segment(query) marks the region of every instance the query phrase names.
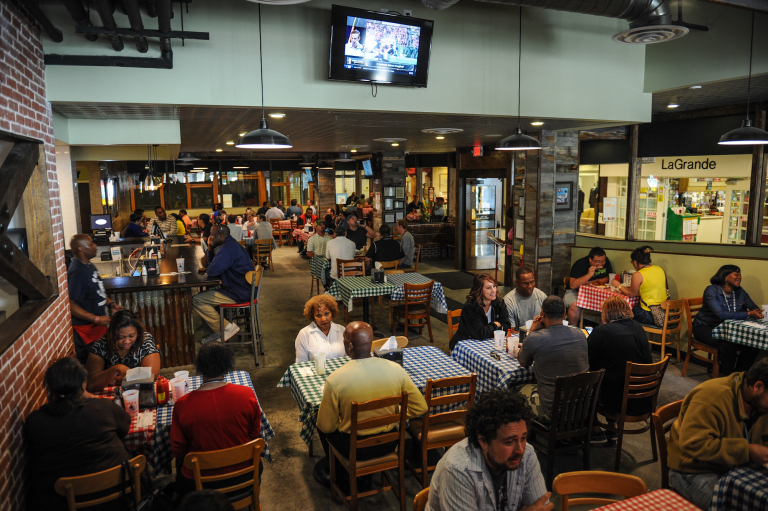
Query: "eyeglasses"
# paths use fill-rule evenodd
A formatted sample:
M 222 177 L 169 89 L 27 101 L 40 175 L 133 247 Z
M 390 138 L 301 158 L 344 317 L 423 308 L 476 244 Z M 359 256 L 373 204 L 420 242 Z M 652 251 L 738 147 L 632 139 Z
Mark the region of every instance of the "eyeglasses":
M 491 357 L 498 361 L 500 361 L 500 357 L 495 351 L 491 351 L 490 354 Z

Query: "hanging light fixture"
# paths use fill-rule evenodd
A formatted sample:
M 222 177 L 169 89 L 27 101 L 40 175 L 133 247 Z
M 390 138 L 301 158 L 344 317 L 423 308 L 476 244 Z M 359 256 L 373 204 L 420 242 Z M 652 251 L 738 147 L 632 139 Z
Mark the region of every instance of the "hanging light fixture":
M 262 118 L 259 124 L 259 129 L 247 133 L 239 138 L 236 147 L 243 149 L 278 149 L 291 148 L 292 145 L 288 137 L 276 131 L 269 129 L 267 122 L 265 118 L 264 105 L 263 72 L 262 45 L 261 14 L 261 5 L 259 2 L 258 7 L 259 41 L 259 46 L 262 110 Z
M 749 109 L 751 86 L 752 56 L 753 51 L 754 23 L 755 14 L 752 10 L 752 16 L 750 38 L 750 53 L 748 82 L 747 115 L 741 127 L 728 132 L 722 135 L 718 143 L 720 145 L 759 145 L 768 144 L 768 132 L 752 126 L 749 116 Z
M 521 70 L 522 40 L 522 5 L 519 10 L 519 39 L 518 78 L 518 124 L 514 134 L 499 141 L 494 149 L 499 150 L 508 150 L 512 151 L 523 150 L 540 150 L 541 146 L 538 140 L 523 133 L 520 123 L 521 87 Z

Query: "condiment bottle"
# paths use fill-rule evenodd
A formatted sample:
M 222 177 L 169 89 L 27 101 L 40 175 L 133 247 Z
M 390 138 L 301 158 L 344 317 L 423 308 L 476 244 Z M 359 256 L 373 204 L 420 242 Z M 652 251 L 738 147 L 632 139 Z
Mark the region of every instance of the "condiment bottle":
M 509 353 L 509 340 L 512 334 L 511 328 L 509 329 L 508 329 L 506 337 L 506 352 Z
M 169 394 L 169 384 L 166 378 L 161 375 L 157 380 L 156 384 L 157 400 L 157 405 L 163 405 L 167 403 Z

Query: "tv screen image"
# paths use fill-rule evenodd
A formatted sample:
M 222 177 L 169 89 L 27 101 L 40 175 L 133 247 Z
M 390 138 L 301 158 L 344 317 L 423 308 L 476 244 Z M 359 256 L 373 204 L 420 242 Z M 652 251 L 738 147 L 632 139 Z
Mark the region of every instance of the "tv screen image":
M 363 160 L 364 177 L 373 177 L 372 165 L 370 160 Z
M 333 5 L 332 13 L 331 48 L 329 78 L 334 80 L 357 81 L 420 87 L 426 87 L 433 26 L 433 21 Z
M 91 229 L 96 230 L 106 229 L 110 230 L 112 229 L 111 216 L 107 214 L 108 215 L 91 215 L 90 217 Z

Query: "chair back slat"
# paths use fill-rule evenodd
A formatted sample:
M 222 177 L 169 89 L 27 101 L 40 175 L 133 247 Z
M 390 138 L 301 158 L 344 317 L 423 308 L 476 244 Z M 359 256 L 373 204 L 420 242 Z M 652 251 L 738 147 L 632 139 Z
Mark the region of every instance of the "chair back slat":
M 351 407 L 350 451 L 349 458 L 350 465 L 356 465 L 357 449 L 361 447 L 377 445 L 390 442 L 399 441 L 399 454 L 402 458 L 404 446 L 408 397 L 408 393 L 404 391 L 399 395 L 375 399 L 360 403 L 353 401 Z M 396 423 L 400 426 L 398 430 L 367 437 L 361 440 L 357 436 L 365 430 L 388 425 Z M 360 420 L 360 413 L 369 414 L 374 411 L 399 406 L 399 412 L 394 414 L 387 413 L 386 415 Z
M 692 324 L 693 320 L 703 306 L 703 297 L 696 297 L 694 298 L 683 298 L 683 307 L 687 321 L 687 325 L 689 334 L 689 340 L 693 339 L 692 328 Z M 690 340 L 688 345 L 690 346 Z
M 194 457 L 198 458 L 198 464 L 201 470 L 207 470 L 223 468 L 254 460 L 254 450 L 260 448 L 263 452 L 264 446 L 264 441 L 260 439 L 256 439 L 239 446 L 214 451 L 194 452 L 188 453 L 186 457 Z
M 556 382 L 551 414 L 551 426 L 554 434 L 573 433 L 581 431 L 585 432 L 592 426 L 598 391 L 604 375 L 604 370 L 587 372 L 564 377 L 557 377 Z
M 561 511 L 568 511 L 570 505 L 604 505 L 616 502 L 616 500 L 594 497 L 572 499 L 570 495 L 589 493 L 619 495 L 626 498 L 634 497 L 643 494 L 647 491 L 647 487 L 643 480 L 635 476 L 611 472 L 595 471 L 581 471 L 560 474 L 553 480 L 552 490 L 561 496 Z
M 358 420 L 358 427 L 359 431 L 367 430 L 386 426 L 397 423 L 399 420 L 399 413 L 395 413 L 393 414 L 383 415 L 363 420 Z
M 659 457 L 661 468 L 661 488 L 669 488 L 669 477 L 667 439 L 667 435 L 671 429 L 674 423 L 679 416 L 683 400 L 679 400 L 668 404 L 659 408 L 652 416 L 659 453 Z
M 656 407 L 656 402 L 666 369 L 671 355 L 667 354 L 664 359 L 657 363 L 647 364 L 638 364 L 628 361 L 626 366 L 625 379 L 623 394 L 621 415 L 626 415 L 627 401 L 634 399 L 651 398 L 652 402 L 651 412 L 655 411 Z
M 399 260 L 395 260 L 393 261 L 383 262 L 379 262 L 380 265 L 380 269 L 385 270 L 397 270 L 399 264 Z
M 340 272 L 338 273 L 340 277 L 359 276 L 365 276 L 364 262 L 362 261 L 353 260 L 353 261 L 343 261 L 340 267 Z
M 437 424 L 456 421 L 463 420 L 466 414 L 467 410 L 463 409 L 459 409 L 451 411 L 439 413 L 430 415 L 429 422 L 430 426 Z
M 452 421 L 457 421 L 463 419 L 467 411 L 474 405 L 477 377 L 477 373 L 472 373 L 468 376 L 452 377 L 437 380 L 427 379 L 425 390 L 425 400 L 427 404 L 427 412 L 423 418 L 423 435 L 426 435 L 431 424 L 437 424 Z M 460 410 L 455 410 L 439 413 L 433 413 L 433 408 L 450 404 L 460 403 L 461 402 L 467 402 L 466 409 Z M 451 394 L 439 396 L 434 395 L 435 389 L 444 389 L 450 387 L 456 387 L 460 388 L 464 386 L 468 386 L 467 390 L 460 390 Z
M 371 447 L 388 443 L 398 440 L 400 434 L 397 430 L 393 430 L 387 433 L 377 435 L 362 439 L 358 437 L 357 444 L 358 448 Z
M 424 284 L 418 284 L 404 283 L 404 298 L 406 307 L 411 306 L 425 304 L 429 304 L 431 300 L 432 292 L 434 284 L 434 280 Z
M 140 475 L 146 467 L 146 458 L 142 454 L 128 461 L 130 468 L 130 472 L 126 474 L 121 465 L 96 473 L 79 476 L 60 478 L 54 483 L 54 489 L 58 494 L 66 497 L 69 511 L 73 511 L 77 509 L 90 507 L 112 501 L 124 497 L 122 488 L 112 493 L 90 500 L 77 500 L 77 496 L 106 491 L 122 485 L 127 481 L 132 480 L 134 505 L 138 506 L 141 499 Z M 126 492 L 131 488 L 126 484 Z
M 448 311 L 447 313 L 448 335 L 450 340 L 455 332 L 458 330 L 459 325 L 459 321 L 454 322 L 454 318 L 460 318 L 461 314 L 461 309 L 456 309 L 458 310 Z

